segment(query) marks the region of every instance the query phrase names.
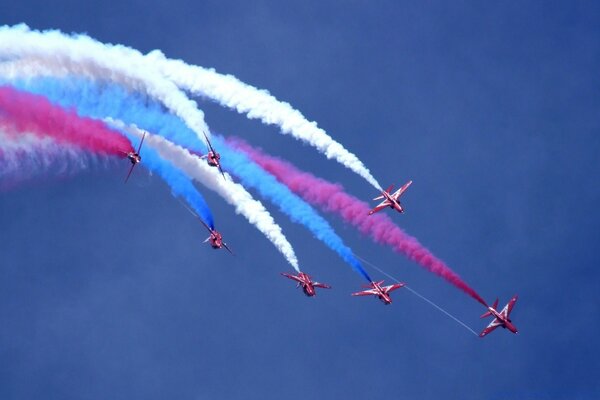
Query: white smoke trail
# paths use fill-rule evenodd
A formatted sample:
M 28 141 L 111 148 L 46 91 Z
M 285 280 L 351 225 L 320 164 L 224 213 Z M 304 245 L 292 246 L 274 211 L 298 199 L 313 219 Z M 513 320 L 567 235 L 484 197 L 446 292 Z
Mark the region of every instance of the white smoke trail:
M 108 165 L 110 159 L 89 153 L 73 146 L 58 143 L 50 137 L 43 137 L 25 132 L 15 136 L 12 127 L 0 123 L 0 187 L 17 184 L 28 180 L 50 176 L 67 177 L 88 170 L 93 166 Z
M 232 75 L 223 75 L 218 73 L 213 69 L 207 69 L 197 66 L 191 66 L 180 60 L 167 59 L 160 51 L 154 50 L 147 55 L 149 63 L 160 69 L 163 74 L 174 82 L 179 87 L 194 94 L 204 96 L 214 100 L 220 104 L 235 110 L 239 113 L 246 113 L 249 119 L 260 119 L 263 123 L 278 125 L 282 133 L 290 135 L 316 148 L 330 159 L 334 159 L 365 179 L 377 189 L 381 191 L 381 186 L 362 162 L 353 154 L 347 150 L 330 136 L 313 121 L 308 120 L 288 103 L 280 101 L 265 90 L 260 90 L 242 82 Z
M 207 165 L 205 161 L 193 155 L 187 150 L 157 135 L 146 134 L 145 144 L 155 149 L 161 157 L 168 161 L 187 175 L 220 195 L 231 205 L 235 207 L 235 211 L 243 216 L 269 239 L 293 267 L 296 271 L 300 272 L 297 258 L 291 245 L 283 234 L 280 226 L 276 224 L 272 217 L 262 204 L 251 196 L 240 184 L 234 183 L 228 173 L 226 179 L 214 168 Z M 143 133 L 133 125 L 126 126 L 122 122 L 107 119 L 108 122 L 121 129 L 126 129 L 141 139 Z
M 204 120 L 204 113 L 197 109 L 196 103 L 188 98 L 175 84 L 163 78 L 141 53 L 136 50 L 121 45 L 106 45 L 84 35 L 68 36 L 58 31 L 47 31 L 43 32 L 31 30 L 25 25 L 21 24 L 13 27 L 5 26 L 0 27 L 0 60 L 9 60 L 23 58 L 32 58 L 45 61 L 53 65 L 54 70 L 57 64 L 64 69 L 61 73 L 82 74 L 91 74 L 97 78 L 119 82 L 134 90 L 138 90 L 160 101 L 172 112 L 178 116 L 205 142 L 204 133 L 210 138 L 210 132 Z
M 332 138 L 314 122 L 308 121 L 302 114 L 287 103 L 279 101 L 267 92 L 243 83 L 233 76 L 219 74 L 214 71 L 172 60 L 166 59 L 162 53 L 155 51 L 144 57 L 139 51 L 120 45 L 105 45 L 85 35 L 68 36 L 56 31 L 33 31 L 23 24 L 13 27 L 0 27 L 0 59 L 19 57 L 36 57 L 59 64 L 66 70 L 62 73 L 89 74 L 91 70 L 93 76 L 121 83 L 133 89 L 141 91 L 159 100 L 170 110 L 181 118 L 205 142 L 203 133 L 210 137 L 210 133 L 204 121 L 204 114 L 196 108 L 196 104 L 177 89 L 176 85 L 197 94 L 209 97 L 228 107 L 247 114 L 249 118 L 259 118 L 265 123 L 278 125 L 283 133 L 289 134 L 315 147 L 329 158 L 333 158 L 361 176 L 381 191 L 381 187 L 361 161 Z M 162 79 L 163 75 L 173 81 Z

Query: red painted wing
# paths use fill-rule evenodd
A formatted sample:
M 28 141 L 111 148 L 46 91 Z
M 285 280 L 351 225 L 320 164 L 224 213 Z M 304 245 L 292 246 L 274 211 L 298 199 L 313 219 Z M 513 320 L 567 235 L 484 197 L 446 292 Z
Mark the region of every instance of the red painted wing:
M 220 163 L 218 164 L 218 168 L 224 179 L 226 179 L 226 177 Z
M 488 334 L 493 331 L 497 328 L 502 325 L 501 321 L 496 318 L 480 333 L 480 335 L 478 336 L 482 337 L 486 336 Z
M 297 276 L 291 274 L 285 273 L 279 273 L 282 275 L 297 282 L 302 282 L 302 280 Z
M 371 290 L 360 291 L 362 292 L 357 292 L 350 294 L 353 296 L 364 296 L 375 295 L 379 295 L 379 293 L 373 289 L 369 289 Z
M 397 200 L 408 188 L 412 183 L 412 180 L 408 182 L 392 195 L 393 198 Z
M 203 134 L 207 143 L 207 145 L 209 149 L 209 151 L 213 152 L 214 155 L 215 153 L 215 152 L 205 132 L 203 132 Z
M 323 283 L 315 282 L 313 284 L 314 287 L 329 289 L 331 288 L 331 286 Z
M 127 175 L 125 180 L 124 183 L 127 183 L 128 180 L 131 175 L 134 168 L 136 164 L 132 164 Z
M 383 194 L 378 196 L 374 198 L 372 199 L 374 200 L 380 200 L 385 198 L 385 196 Z M 390 192 L 393 188 L 394 185 L 390 185 L 385 191 L 387 194 L 390 194 Z
M 406 285 L 404 284 L 406 283 L 398 283 L 392 285 L 386 286 L 381 289 L 383 289 L 385 293 L 389 293 Z
M 388 200 L 384 200 L 384 201 L 369 211 L 369 215 L 371 215 L 382 210 L 383 209 L 389 206 L 390 204 Z
M 500 314 L 507 318 L 508 318 L 513 309 L 518 297 L 516 294 L 507 304 L 501 312 Z
M 140 142 L 140 143 L 138 147 L 137 153 L 139 156 L 141 148 L 146 135 L 146 132 L 144 132 L 144 133 Z
M 225 242 L 222 242 L 223 247 L 225 247 L 233 256 L 234 254 L 230 248 L 229 248 Z

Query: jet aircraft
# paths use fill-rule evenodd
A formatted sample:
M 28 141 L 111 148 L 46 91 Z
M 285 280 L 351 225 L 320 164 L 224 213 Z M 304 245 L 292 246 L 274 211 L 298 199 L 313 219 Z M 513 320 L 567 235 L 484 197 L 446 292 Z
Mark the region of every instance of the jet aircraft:
M 364 286 L 371 289 L 365 290 L 360 292 L 352 293 L 352 296 L 366 296 L 371 295 L 376 296 L 386 305 L 392 304 L 392 300 L 389 293 L 406 285 L 405 283 L 398 283 L 386 286 L 381 286 L 384 281 L 380 281 L 376 282 L 373 282 L 369 285 Z
M 144 133 L 141 140 L 139 145 L 137 151 L 125 152 L 123 152 L 131 163 L 132 164 L 126 177 L 125 182 L 126 183 L 131 175 L 134 168 L 137 164 L 141 162 L 141 159 L 140 152 L 146 133 L 145 131 Z
M 206 140 L 209 150 L 207 154 L 199 157 L 207 160 L 208 165 L 213 167 L 217 167 L 220 172 L 223 176 L 226 180 L 226 178 L 220 163 L 220 154 L 216 152 L 205 133 L 204 132 L 204 136 Z
M 506 305 L 500 312 L 496 311 L 498 304 L 498 298 L 495 302 L 492 307 L 488 306 L 488 311 L 484 313 L 480 318 L 484 318 L 489 316 L 493 316 L 494 320 L 481 332 L 480 337 L 484 337 L 485 336 L 497 328 L 501 326 L 506 329 L 516 334 L 518 331 L 516 327 L 513 324 L 510 318 L 510 314 L 517 300 L 518 296 L 516 294 Z
M 203 220 L 199 218 L 200 222 L 206 227 L 210 234 L 208 238 L 203 243 L 209 242 L 209 243 L 213 249 L 219 249 L 224 248 L 232 254 L 234 253 L 231 250 L 223 240 L 222 238 L 222 234 L 214 229 L 211 229 Z
M 296 275 L 285 273 L 280 274 L 284 276 L 297 282 L 297 287 L 302 287 L 304 294 L 309 297 L 315 296 L 316 292 L 315 288 L 323 288 L 328 289 L 332 287 L 329 285 L 313 281 L 309 275 L 303 272 L 300 272 Z
M 384 200 L 374 208 L 367 214 L 371 215 L 387 207 L 393 208 L 400 213 L 405 212 L 399 200 L 399 198 L 408 188 L 412 183 L 412 179 L 391 195 L 390 193 L 394 185 L 391 185 L 386 191 L 382 191 L 382 195 L 375 198 L 372 200 Z

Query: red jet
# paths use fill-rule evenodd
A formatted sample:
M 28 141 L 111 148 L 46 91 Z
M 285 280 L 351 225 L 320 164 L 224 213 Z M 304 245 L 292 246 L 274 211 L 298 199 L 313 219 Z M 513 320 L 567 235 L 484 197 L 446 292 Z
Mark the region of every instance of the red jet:
M 219 249 L 223 248 L 227 249 L 232 255 L 233 253 L 222 239 L 222 234 L 214 229 L 210 228 L 202 219 L 182 201 L 178 198 L 181 204 L 194 216 L 200 221 L 205 228 L 209 231 L 210 235 L 203 243 L 209 242 L 213 249 Z
M 382 195 L 375 198 L 372 200 L 384 200 L 378 205 L 367 214 L 371 215 L 387 207 L 391 207 L 401 213 L 405 212 L 403 208 L 399 201 L 399 197 L 403 194 L 412 183 L 412 180 L 408 182 L 398 190 L 392 194 L 390 193 L 394 185 L 391 185 L 386 191 L 382 191 Z
M 485 336 L 500 326 L 514 333 L 518 333 L 517 328 L 513 325 L 511 320 L 509 317 L 512 310 L 517 300 L 518 296 L 516 294 L 499 313 L 496 309 L 498 305 L 498 298 L 495 302 L 490 308 L 488 305 L 488 311 L 480 317 L 483 318 L 490 316 L 495 316 L 494 320 L 481 332 L 480 337 L 484 337 Z
M 315 288 L 319 288 L 330 289 L 331 287 L 329 285 L 313 281 L 309 275 L 300 271 L 298 275 L 283 273 L 280 274 L 297 282 L 297 287 L 301 286 L 305 295 L 309 297 L 315 296 L 316 292 Z
M 208 165 L 213 167 L 217 167 L 222 175 L 226 179 L 225 175 L 222 169 L 220 162 L 220 154 L 215 151 L 205 133 L 204 134 L 209 150 L 208 154 L 203 156 L 199 157 L 207 160 Z
M 230 249 L 224 241 L 223 243 L 222 234 L 215 230 L 210 228 L 203 220 L 199 218 L 200 221 L 206 228 L 209 231 L 210 235 L 203 243 L 209 242 L 209 243 L 213 249 L 219 249 L 224 248 L 228 250 L 232 254 L 234 253 Z
M 146 133 L 145 131 L 136 152 L 123 152 L 132 164 L 132 165 L 126 177 L 125 182 L 125 184 L 128 180 L 134 168 L 137 164 L 141 162 L 141 158 L 140 153 L 139 155 Z
M 372 289 L 354 293 L 352 293 L 352 296 L 365 296 L 372 295 L 376 296 L 386 305 L 392 304 L 392 300 L 389 293 L 406 285 L 405 283 L 399 283 L 386 286 L 381 286 L 384 281 L 380 281 L 376 282 L 373 282 L 369 285 L 364 286 Z

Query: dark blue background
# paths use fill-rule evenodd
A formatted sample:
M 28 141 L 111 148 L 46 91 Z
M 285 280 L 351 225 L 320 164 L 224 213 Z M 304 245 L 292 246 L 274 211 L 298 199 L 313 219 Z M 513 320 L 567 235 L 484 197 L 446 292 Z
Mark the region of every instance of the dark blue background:
M 348 296 L 362 281 L 347 265 L 304 230 L 273 211 L 296 250 L 303 269 L 336 288 L 309 300 L 277 274 L 290 268 L 267 240 L 214 194 L 202 190 L 237 257 L 205 247 L 202 227 L 172 198 L 166 185 L 140 169 L 128 185 L 122 185 L 126 164 L 64 181 L 40 183 L 0 194 L 0 399 L 249 399 L 353 398 L 590 399 L 600 395 L 597 335 L 599 325 L 598 286 L 599 204 L 600 9 L 587 2 L 303 2 L 146 2 L 21 1 L 0 3 L 0 23 L 25 22 L 36 29 L 57 28 L 67 32 L 86 32 L 104 42 L 121 43 L 146 51 L 159 47 L 169 56 L 230 73 L 291 103 L 358 155 L 384 185 L 415 180 L 404 202 L 408 213 L 392 217 L 456 270 L 488 301 L 521 295 L 512 317 L 521 332 L 516 336 L 500 330 L 482 341 L 406 291 L 397 291 L 393 306 Z M 343 183 L 350 192 L 367 200 L 375 191 L 355 175 L 276 130 L 201 100 L 210 127 L 217 132 L 238 135 L 319 175 Z M 374 244 L 332 216 L 332 223 L 352 248 L 440 304 L 479 331 L 487 322 L 476 318 L 484 311 L 478 303 L 403 257 Z

